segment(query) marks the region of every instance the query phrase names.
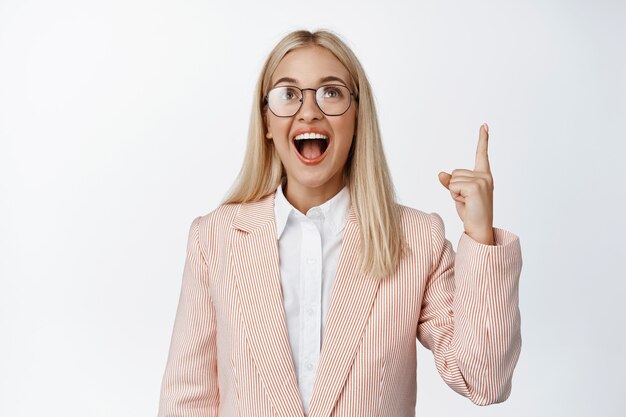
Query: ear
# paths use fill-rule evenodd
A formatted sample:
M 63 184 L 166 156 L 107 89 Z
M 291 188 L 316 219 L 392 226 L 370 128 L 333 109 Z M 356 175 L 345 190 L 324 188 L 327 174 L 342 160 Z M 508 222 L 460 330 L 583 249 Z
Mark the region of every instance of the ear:
M 267 110 L 265 109 L 263 113 L 263 115 L 264 127 L 266 131 L 265 136 L 267 139 L 271 139 L 274 137 L 273 136 L 269 129 L 270 129 L 269 121 L 266 112 Z

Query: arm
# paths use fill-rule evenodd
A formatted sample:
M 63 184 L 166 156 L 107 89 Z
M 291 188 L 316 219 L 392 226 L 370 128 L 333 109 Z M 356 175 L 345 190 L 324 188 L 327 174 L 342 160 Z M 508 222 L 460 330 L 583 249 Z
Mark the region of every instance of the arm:
M 476 404 L 485 405 L 501 402 L 507 399 L 510 393 L 512 376 L 521 348 L 520 317 L 518 306 L 518 286 L 522 263 L 519 239 L 511 233 L 500 229 L 494 229 L 495 246 L 480 244 L 464 233 L 460 241 L 456 258 L 449 240 L 445 239 L 443 221 L 434 213 L 431 217 L 431 229 L 432 269 L 425 289 L 417 332 L 417 336 L 422 344 L 433 352 L 437 369 L 446 383 L 457 392 L 467 397 Z
M 193 222 L 190 228 L 182 284 L 167 363 L 162 383 L 158 417 L 206 417 L 218 415 L 219 397 L 217 374 L 216 323 L 215 311 L 209 291 L 207 262 L 201 251 L 199 241 L 199 216 Z

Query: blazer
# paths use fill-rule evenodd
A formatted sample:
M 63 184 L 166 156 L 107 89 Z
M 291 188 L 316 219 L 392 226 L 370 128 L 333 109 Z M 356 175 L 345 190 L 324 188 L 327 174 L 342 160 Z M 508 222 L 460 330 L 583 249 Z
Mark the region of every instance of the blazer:
M 480 405 L 502 402 L 509 396 L 513 371 L 521 349 L 518 285 L 522 262 L 519 240 L 513 233 L 494 228 L 496 246 L 482 245 L 463 233 L 456 254 L 445 236 L 441 217 L 399 205 L 403 231 L 409 250 L 392 275 L 379 280 L 358 270 L 360 236 L 355 211 L 350 207 L 344 233 L 339 262 L 333 287 L 309 413 L 309 417 L 414 417 L 416 401 L 416 339 L 433 352 L 438 372 L 452 389 Z M 279 258 L 272 194 L 254 202 L 222 205 L 209 214 L 197 218 L 191 223 L 181 289 L 167 362 L 161 386 L 159 417 L 304 417 L 286 328 L 279 273 Z

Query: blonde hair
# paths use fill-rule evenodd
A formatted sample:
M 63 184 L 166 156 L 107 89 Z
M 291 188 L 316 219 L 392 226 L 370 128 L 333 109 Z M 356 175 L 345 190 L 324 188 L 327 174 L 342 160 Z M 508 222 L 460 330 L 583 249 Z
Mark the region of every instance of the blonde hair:
M 392 275 L 404 251 L 402 230 L 400 224 L 399 207 L 396 203 L 395 193 L 387 163 L 384 154 L 372 92 L 363 68 L 354 53 L 336 34 L 326 30 L 312 32 L 301 30 L 288 34 L 273 49 L 266 60 L 257 83 L 249 127 L 247 147 L 242 168 L 224 203 L 241 203 L 258 200 L 274 192 L 286 175 L 273 141 L 265 139 L 266 128 L 264 115 L 266 110 L 264 99 L 269 89 L 271 77 L 280 62 L 287 53 L 301 47 L 316 45 L 329 50 L 349 71 L 351 78 L 351 89 L 359 99 L 354 140 L 344 170 L 344 183 L 348 185 L 351 201 L 359 224 L 361 239 L 361 270 L 379 278 Z

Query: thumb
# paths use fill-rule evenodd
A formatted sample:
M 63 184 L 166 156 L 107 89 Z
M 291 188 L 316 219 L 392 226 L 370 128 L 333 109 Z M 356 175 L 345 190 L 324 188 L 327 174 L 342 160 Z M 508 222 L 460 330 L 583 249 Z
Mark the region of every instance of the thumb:
M 449 189 L 449 185 L 451 177 L 451 175 L 445 172 L 440 172 L 438 175 L 439 180 L 442 185 L 446 188 Z

